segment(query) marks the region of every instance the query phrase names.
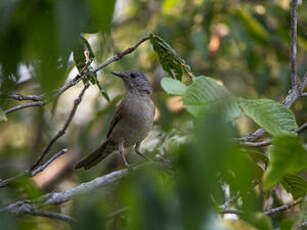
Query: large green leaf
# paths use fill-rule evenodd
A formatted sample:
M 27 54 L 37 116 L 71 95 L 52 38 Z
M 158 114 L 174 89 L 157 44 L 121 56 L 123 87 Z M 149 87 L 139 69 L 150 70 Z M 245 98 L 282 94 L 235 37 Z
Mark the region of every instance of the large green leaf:
M 271 159 L 269 166 L 264 176 L 263 183 L 264 181 L 264 188 L 269 188 L 273 186 L 281 180 L 284 175 L 290 174 L 294 174 L 302 170 L 307 168 L 307 152 L 304 148 L 299 137 L 293 134 L 285 134 L 278 136 L 274 137 L 273 144 L 270 149 L 270 153 Z
M 282 180 L 281 183 L 286 190 L 290 193 L 291 193 L 294 199 L 305 196 L 307 193 L 307 181 L 303 180 L 305 179 L 301 177 L 293 174 L 287 174 L 289 175 L 285 175 Z
M 233 119 L 239 116 L 241 112 L 236 99 L 231 95 L 227 89 L 217 83 L 214 79 L 202 76 L 198 76 L 195 80 L 187 89 L 184 96 L 184 106 L 190 113 L 196 117 L 200 116 L 207 112 L 213 109 L 222 109 L 225 120 L 228 121 Z
M 240 99 L 240 105 L 248 117 L 249 117 L 253 120 L 266 131 L 273 136 L 290 132 L 297 128 L 297 124 L 294 115 L 291 110 L 290 110 L 283 105 L 269 99 L 260 99 L 252 100 Z
M 187 86 L 181 82 L 181 81 L 166 77 L 161 80 L 161 86 L 168 94 L 175 95 L 184 95 L 185 92 L 187 88 Z

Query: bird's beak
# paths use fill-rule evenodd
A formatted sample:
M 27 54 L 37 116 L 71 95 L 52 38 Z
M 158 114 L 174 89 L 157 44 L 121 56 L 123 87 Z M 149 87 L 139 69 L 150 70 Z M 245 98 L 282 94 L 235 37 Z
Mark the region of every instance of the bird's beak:
M 122 72 L 116 71 L 115 71 L 110 72 L 114 75 L 119 77 L 123 79 L 124 78 L 126 77 L 126 74 Z

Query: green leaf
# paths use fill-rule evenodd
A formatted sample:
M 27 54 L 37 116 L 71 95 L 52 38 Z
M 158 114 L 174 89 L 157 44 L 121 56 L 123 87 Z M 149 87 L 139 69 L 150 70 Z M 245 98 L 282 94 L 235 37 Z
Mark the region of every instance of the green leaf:
M 292 194 L 293 198 L 296 199 L 297 199 L 306 195 L 307 193 L 307 181 L 303 180 L 305 179 L 297 175 L 291 174 L 287 174 L 289 175 L 285 175 L 282 180 L 281 183 L 286 190 L 287 191 Z
M 273 145 L 271 146 L 270 151 L 271 161 L 263 179 L 264 187 L 267 189 L 273 186 L 281 180 L 284 175 L 289 174 L 294 174 L 302 170 L 307 168 L 307 151 L 305 150 L 299 137 L 293 134 L 285 134 L 278 136 L 274 137 L 273 141 Z
M 170 76 L 174 78 L 181 79 L 181 77 L 183 73 L 182 66 L 184 66 L 188 69 L 187 65 L 186 65 L 184 60 L 178 56 L 175 50 L 166 42 L 160 37 L 156 35 L 152 34 L 150 40 L 154 50 L 157 54 L 159 59 L 159 61 L 162 67 L 168 74 Z
M 198 76 L 195 80 L 187 89 L 184 95 L 184 106 L 190 113 L 196 117 L 202 116 L 205 113 L 213 109 L 222 108 L 223 110 L 223 115 L 226 121 L 232 120 L 240 115 L 240 109 L 235 98 L 231 95 L 227 89 L 217 83 L 214 79 L 202 76 Z
M 5 121 L 7 121 L 8 120 L 5 113 L 4 112 L 0 107 L 0 122 Z
M 249 117 L 253 120 L 266 131 L 273 136 L 288 133 L 293 130 L 297 128 L 297 124 L 294 115 L 291 110 L 290 110 L 283 105 L 269 99 L 260 99 L 252 100 L 240 99 L 240 105 L 248 117 Z
M 184 95 L 185 92 L 187 88 L 187 86 L 181 82 L 181 81 L 170 78 L 163 78 L 161 81 L 161 86 L 168 94 L 175 95 Z
M 92 60 L 95 56 L 87 40 L 82 36 L 81 35 L 78 44 L 74 47 L 73 54 L 74 61 L 79 72 L 83 69 L 86 64 L 86 59 L 85 52 L 88 52 L 88 57 Z

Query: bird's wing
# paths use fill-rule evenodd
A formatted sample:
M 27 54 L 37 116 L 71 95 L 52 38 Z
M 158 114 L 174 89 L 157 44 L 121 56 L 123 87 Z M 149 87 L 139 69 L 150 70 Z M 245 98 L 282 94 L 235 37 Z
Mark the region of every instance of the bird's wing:
M 122 110 L 124 101 L 122 101 L 118 107 L 111 121 L 109 129 L 107 134 L 107 138 L 109 138 L 113 130 L 116 125 L 121 119 Z

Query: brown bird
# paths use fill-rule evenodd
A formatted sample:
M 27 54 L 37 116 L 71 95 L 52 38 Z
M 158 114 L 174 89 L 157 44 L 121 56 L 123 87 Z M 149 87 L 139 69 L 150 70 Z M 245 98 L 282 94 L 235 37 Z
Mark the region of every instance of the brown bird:
M 146 158 L 140 151 L 140 147 L 141 143 L 148 134 L 153 125 L 155 107 L 153 102 L 151 99 L 152 89 L 150 84 L 146 77 L 139 71 L 134 70 L 124 72 L 112 71 L 112 73 L 122 79 L 128 92 L 127 93 L 118 107 L 112 120 L 107 134 L 107 138 L 103 144 L 95 151 L 85 158 L 80 161 L 75 167 L 77 169 L 81 168 L 88 169 L 94 166 L 108 156 L 114 151 L 118 149 L 125 165 L 129 168 L 129 165 L 124 154 L 124 148 L 135 145 L 135 152 L 141 156 Z

